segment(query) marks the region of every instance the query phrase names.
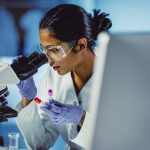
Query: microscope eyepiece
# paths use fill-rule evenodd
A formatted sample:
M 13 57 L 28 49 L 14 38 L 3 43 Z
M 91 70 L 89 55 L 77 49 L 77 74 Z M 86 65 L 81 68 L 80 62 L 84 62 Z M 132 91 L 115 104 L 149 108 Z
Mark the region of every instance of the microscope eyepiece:
M 45 54 L 43 53 L 39 53 L 36 51 L 29 56 L 30 57 L 23 56 L 19 58 L 13 63 L 11 65 L 12 68 L 20 80 L 24 80 L 28 78 L 37 72 L 39 67 L 46 63 L 48 60 Z

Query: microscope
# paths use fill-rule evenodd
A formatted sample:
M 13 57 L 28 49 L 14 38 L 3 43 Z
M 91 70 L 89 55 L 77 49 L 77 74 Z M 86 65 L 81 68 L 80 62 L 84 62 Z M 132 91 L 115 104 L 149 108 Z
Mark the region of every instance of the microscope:
M 28 78 L 35 74 L 38 70 L 38 68 L 44 64 L 48 61 L 46 56 L 44 53 L 40 53 L 36 51 L 33 53 L 28 57 L 24 56 L 22 56 L 20 57 L 11 64 L 10 64 L 0 61 L 0 122 L 2 122 L 7 121 L 7 117 L 8 118 L 16 117 L 18 115 L 17 111 L 8 106 L 8 102 L 6 98 L 9 94 L 8 87 L 7 89 L 7 84 L 18 84 L 19 82 Z

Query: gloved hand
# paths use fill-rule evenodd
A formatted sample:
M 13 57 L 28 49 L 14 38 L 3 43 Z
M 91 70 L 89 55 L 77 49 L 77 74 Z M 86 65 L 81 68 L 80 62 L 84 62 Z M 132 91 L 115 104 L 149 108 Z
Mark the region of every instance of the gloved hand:
M 31 77 L 25 80 L 19 82 L 21 83 L 17 84 L 18 89 L 19 87 L 20 94 L 29 100 L 33 99 L 36 95 L 37 93 L 37 89 L 34 82 L 33 77 Z M 22 57 L 22 55 L 18 56 L 17 57 L 17 58 L 12 60 L 12 62 L 14 62 L 18 60 L 18 59 Z
M 80 106 L 73 105 L 69 104 L 64 104 L 59 102 L 55 100 L 50 101 L 52 102 L 45 102 L 44 105 L 41 105 L 40 108 L 42 111 L 46 113 L 54 124 L 63 124 L 72 123 L 78 125 L 80 121 L 84 112 L 83 108 Z
M 34 82 L 33 77 L 31 77 L 25 80 L 19 82 L 21 83 L 17 84 L 18 89 L 19 87 L 20 94 L 29 100 L 31 100 L 35 97 L 37 93 L 37 89 Z

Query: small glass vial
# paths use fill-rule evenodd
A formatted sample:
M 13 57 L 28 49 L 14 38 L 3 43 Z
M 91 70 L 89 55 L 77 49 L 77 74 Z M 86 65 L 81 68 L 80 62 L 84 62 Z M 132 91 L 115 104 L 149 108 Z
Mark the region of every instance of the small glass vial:
M 48 91 L 48 96 L 51 96 L 49 97 L 53 96 L 53 91 L 54 90 L 50 89 Z
M 9 142 L 9 150 L 19 150 L 19 140 L 20 134 L 19 133 L 11 132 L 9 134 L 8 132 Z
M 50 103 L 53 99 L 52 95 L 53 97 L 53 91 L 54 90 L 50 89 L 48 91 L 48 96 L 49 96 L 48 100 Z

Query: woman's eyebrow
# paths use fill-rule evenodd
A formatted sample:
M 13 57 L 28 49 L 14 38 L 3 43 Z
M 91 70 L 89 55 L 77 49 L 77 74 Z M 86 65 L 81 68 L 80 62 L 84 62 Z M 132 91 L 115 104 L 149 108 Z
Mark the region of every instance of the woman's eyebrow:
M 48 45 L 45 46 L 40 43 L 41 46 L 45 48 L 47 48 L 53 46 L 58 46 L 56 45 L 52 45 L 54 44 Z

